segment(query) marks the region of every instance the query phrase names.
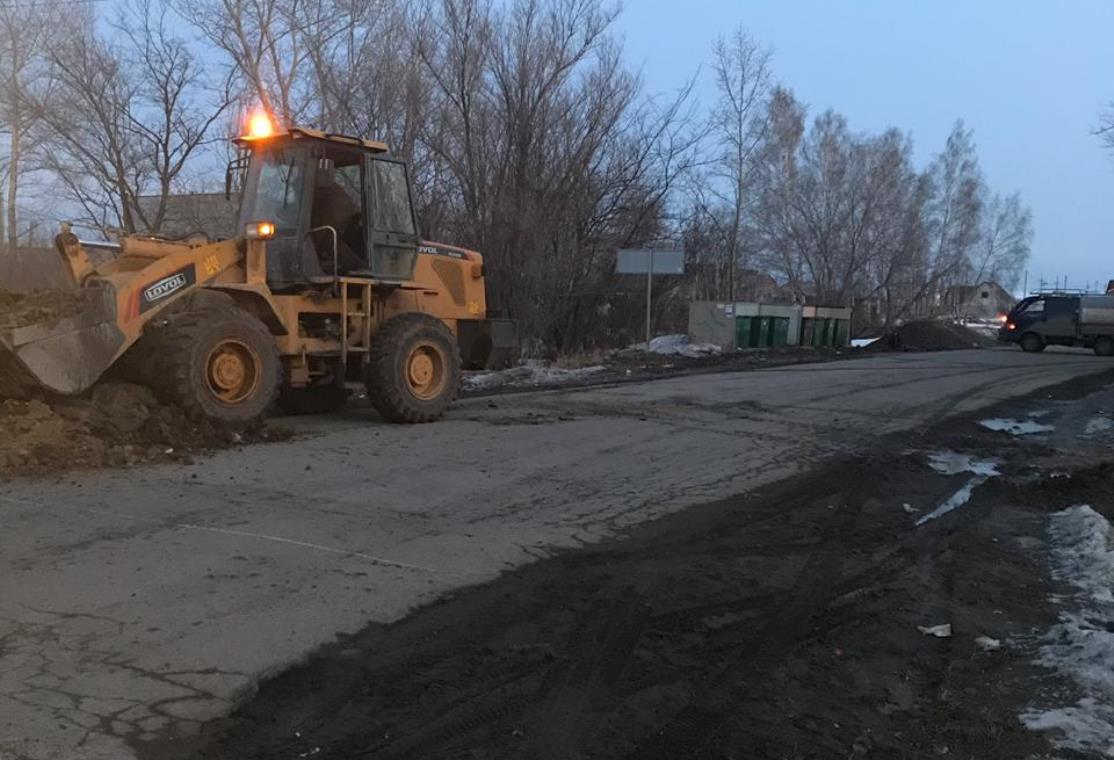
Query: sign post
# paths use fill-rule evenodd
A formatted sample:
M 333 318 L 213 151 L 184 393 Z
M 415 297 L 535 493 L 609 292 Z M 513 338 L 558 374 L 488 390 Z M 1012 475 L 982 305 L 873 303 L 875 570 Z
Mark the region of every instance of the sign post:
M 648 350 L 651 338 L 652 316 L 652 295 L 654 275 L 684 275 L 684 253 L 679 250 L 656 250 L 652 247 L 648 249 L 623 249 L 618 251 L 616 272 L 620 274 L 646 274 L 646 284 L 645 341 Z

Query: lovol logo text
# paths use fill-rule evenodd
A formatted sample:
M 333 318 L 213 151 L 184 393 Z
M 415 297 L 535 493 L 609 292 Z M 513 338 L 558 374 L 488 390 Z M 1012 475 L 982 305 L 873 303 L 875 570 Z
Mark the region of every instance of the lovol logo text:
M 143 312 L 153 307 L 166 298 L 196 282 L 196 272 L 194 266 L 191 264 L 150 285 L 142 291 L 140 302 L 140 311 Z
M 145 299 L 149 301 L 156 301 L 178 290 L 187 284 L 186 278 L 184 274 L 178 273 L 162 280 L 147 288 L 144 292 Z

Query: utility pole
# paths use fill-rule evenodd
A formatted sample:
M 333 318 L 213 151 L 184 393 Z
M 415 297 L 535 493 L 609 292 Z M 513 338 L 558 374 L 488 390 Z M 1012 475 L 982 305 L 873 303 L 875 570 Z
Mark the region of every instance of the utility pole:
M 649 247 L 649 265 L 647 270 L 646 293 L 645 335 L 646 351 L 650 351 L 652 308 L 652 285 L 654 269 L 654 246 Z

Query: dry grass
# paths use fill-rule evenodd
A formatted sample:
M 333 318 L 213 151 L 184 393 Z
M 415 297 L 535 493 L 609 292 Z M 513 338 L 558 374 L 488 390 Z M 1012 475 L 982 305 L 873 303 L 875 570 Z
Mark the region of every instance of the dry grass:
M 612 352 L 604 349 L 595 349 L 588 351 L 580 351 L 562 355 L 557 357 L 553 363 L 554 367 L 562 369 L 575 369 L 606 364 L 607 360 Z

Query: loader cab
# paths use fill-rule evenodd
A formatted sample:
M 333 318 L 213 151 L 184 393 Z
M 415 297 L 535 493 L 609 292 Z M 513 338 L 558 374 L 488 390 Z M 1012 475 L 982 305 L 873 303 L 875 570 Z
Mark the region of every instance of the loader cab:
M 243 177 L 239 224 L 241 230 L 256 222 L 273 221 L 276 233 L 267 245 L 268 284 L 276 290 L 301 286 L 306 283 L 341 276 L 403 282 L 412 278 L 417 255 L 418 238 L 407 165 L 387 155 L 385 144 L 303 130 L 292 131 L 262 140 L 241 140 Z

